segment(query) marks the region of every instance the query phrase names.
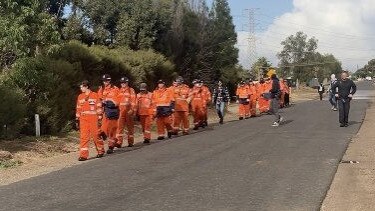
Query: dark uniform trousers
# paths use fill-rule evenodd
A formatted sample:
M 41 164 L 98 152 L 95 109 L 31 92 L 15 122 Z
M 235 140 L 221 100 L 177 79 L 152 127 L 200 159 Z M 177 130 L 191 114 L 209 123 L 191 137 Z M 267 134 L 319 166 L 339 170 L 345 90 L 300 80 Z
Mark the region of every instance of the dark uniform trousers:
M 350 100 L 349 98 L 345 99 L 346 98 L 340 98 L 337 103 L 338 103 L 339 115 L 339 120 L 340 124 L 346 124 L 348 123 L 348 119 L 350 107 Z

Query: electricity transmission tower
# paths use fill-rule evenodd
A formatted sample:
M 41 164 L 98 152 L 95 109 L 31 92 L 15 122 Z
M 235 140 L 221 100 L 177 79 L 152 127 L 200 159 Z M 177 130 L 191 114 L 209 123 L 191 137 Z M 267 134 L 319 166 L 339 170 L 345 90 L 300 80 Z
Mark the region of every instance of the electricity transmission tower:
M 256 27 L 257 25 L 255 15 L 256 17 L 256 11 L 260 9 L 258 8 L 251 8 L 247 9 L 244 9 L 243 13 L 245 13 L 248 20 L 247 26 L 248 28 L 248 35 L 247 39 L 248 43 L 248 53 L 249 58 L 248 59 L 250 69 L 252 65 L 256 62 L 257 56 L 257 46 Z

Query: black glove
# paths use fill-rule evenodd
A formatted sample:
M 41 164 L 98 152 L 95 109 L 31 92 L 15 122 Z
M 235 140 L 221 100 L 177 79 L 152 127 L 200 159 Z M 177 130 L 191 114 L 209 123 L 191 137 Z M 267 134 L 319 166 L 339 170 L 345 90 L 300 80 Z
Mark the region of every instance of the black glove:
M 78 132 L 80 130 L 80 126 L 79 119 L 76 119 L 75 122 L 75 127 Z
M 99 138 L 104 141 L 106 141 L 107 137 L 108 136 L 104 133 L 106 132 L 101 131 L 99 134 Z

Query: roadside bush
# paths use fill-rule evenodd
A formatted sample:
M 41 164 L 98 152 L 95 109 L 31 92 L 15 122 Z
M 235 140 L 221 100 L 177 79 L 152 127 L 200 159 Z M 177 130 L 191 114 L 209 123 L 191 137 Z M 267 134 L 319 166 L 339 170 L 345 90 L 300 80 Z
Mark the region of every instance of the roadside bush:
M 20 133 L 21 129 L 24 124 L 26 115 L 26 106 L 23 102 L 23 97 L 24 93 L 20 89 L 7 85 L 1 81 L 0 84 L 0 138 L 10 138 L 17 137 Z
M 114 82 L 118 82 L 121 76 L 125 76 L 129 78 L 137 88 L 140 82 L 147 82 L 151 89 L 155 87 L 155 83 L 159 78 L 169 81 L 174 77 L 174 67 L 165 57 L 152 51 L 139 51 L 135 52 L 127 49 L 108 49 L 107 47 L 99 46 L 88 47 L 77 42 L 70 42 L 61 46 L 48 55 L 18 59 L 9 74 L 9 83 L 14 85 L 25 94 L 19 97 L 26 103 L 22 104 L 27 107 L 26 119 L 26 123 L 23 128 L 22 132 L 27 135 L 34 134 L 34 115 L 39 113 L 41 122 L 41 130 L 42 134 L 55 134 L 69 131 L 75 116 L 75 105 L 77 96 L 79 93 L 78 83 L 85 79 L 89 80 L 93 86 L 93 91 L 97 91 L 97 87 L 101 85 L 101 75 L 106 73 L 111 74 Z

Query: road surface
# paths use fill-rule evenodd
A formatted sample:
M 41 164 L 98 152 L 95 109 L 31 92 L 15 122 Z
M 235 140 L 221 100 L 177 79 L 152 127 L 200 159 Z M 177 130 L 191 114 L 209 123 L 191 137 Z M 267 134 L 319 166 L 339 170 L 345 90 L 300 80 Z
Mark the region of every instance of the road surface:
M 367 82 L 358 84 L 360 100 L 353 100 L 348 129 L 338 127 L 338 113 L 330 110 L 328 101 L 312 101 L 296 105 L 282 111 L 287 120 L 283 125 L 277 128 L 270 127 L 274 116 L 265 116 L 258 118 L 227 123 L 198 133 L 141 147 L 132 151 L 122 149 L 113 155 L 87 163 L 9 185 L 0 188 L 0 210 L 143 210 L 278 210 L 318 210 L 324 198 L 341 159 L 352 136 L 356 134 L 362 122 L 368 103 L 367 96 L 373 97 L 373 86 Z

